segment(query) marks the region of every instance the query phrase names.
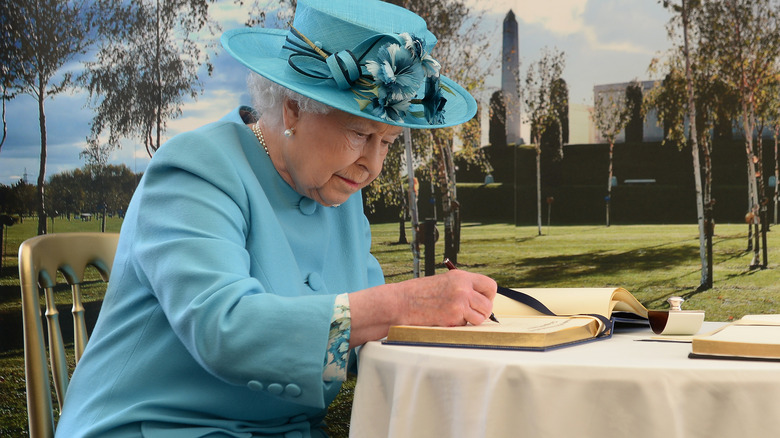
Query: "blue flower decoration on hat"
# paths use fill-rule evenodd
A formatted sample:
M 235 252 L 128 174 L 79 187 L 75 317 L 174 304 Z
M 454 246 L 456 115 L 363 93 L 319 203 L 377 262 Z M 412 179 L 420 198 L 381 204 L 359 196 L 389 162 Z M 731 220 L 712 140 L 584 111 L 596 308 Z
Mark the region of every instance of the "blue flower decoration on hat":
M 441 97 L 441 88 L 439 78 L 440 64 L 424 50 L 425 44 L 423 40 L 407 33 L 403 33 L 398 36 L 405 42 L 403 48 L 400 44 L 388 43 L 378 51 L 376 60 L 366 61 L 366 69 L 374 80 L 357 82 L 375 96 L 366 100 L 366 94 L 353 89 L 361 98 L 357 99 L 363 109 L 368 108 L 373 115 L 388 120 L 399 122 L 405 117 L 411 104 L 423 104 L 424 113 L 410 112 L 416 116 L 425 115 L 425 119 L 431 124 L 441 123 L 444 119 L 443 104 L 447 100 Z M 424 80 L 426 85 L 426 96 L 422 99 L 416 99 L 417 92 L 423 85 Z
M 307 76 L 323 79 L 332 79 L 339 88 L 352 90 L 361 110 L 381 119 L 401 123 L 408 114 L 424 119 L 431 125 L 443 123 L 445 99 L 442 95 L 442 90 L 453 92 L 440 84 L 440 64 L 424 50 L 425 41 L 407 32 L 397 35 L 379 35 L 360 44 L 354 51 L 363 52 L 359 56 L 347 49 L 331 55 L 294 28 L 291 33 L 310 47 L 288 41 L 286 48 L 294 51 L 288 62 L 296 71 Z M 390 39 L 375 51 L 374 58 L 358 64 L 380 41 Z M 412 103 L 423 106 L 423 111 L 410 111 Z M 425 85 L 425 94 L 422 99 L 417 98 L 417 92 Z M 313 59 L 319 59 L 320 63 L 313 67 L 309 65 Z M 300 61 L 296 57 L 304 57 Z

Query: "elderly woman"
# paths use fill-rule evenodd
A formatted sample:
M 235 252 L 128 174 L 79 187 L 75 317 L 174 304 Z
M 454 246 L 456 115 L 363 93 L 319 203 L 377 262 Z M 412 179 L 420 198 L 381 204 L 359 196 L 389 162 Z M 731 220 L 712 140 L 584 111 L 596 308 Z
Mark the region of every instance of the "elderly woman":
M 405 127 L 440 127 L 461 123 L 474 115 L 475 101 L 461 87 L 439 74 L 439 64 L 428 54 L 435 41 L 421 18 L 403 9 L 376 1 L 299 0 L 291 31 L 246 28 L 223 35 L 223 44 L 230 54 L 254 71 L 249 80 L 255 108 L 239 107 L 219 121 L 171 139 L 154 156 L 132 200 L 123 227 L 109 287 L 96 328 L 71 382 L 56 434 L 63 437 L 251 437 L 297 437 L 324 436 L 321 422 L 346 375 L 353 348 L 384 337 L 392 324 L 439 325 L 479 324 L 490 314 L 497 284 L 487 277 L 457 270 L 434 276 L 385 285 L 379 265 L 370 252 L 370 227 L 363 213 L 360 191 L 379 175 L 389 147 Z

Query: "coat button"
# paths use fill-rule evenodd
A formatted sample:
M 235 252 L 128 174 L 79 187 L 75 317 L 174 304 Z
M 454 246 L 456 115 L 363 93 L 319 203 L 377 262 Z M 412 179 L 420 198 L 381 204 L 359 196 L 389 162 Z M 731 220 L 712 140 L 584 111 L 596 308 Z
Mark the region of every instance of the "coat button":
M 321 290 L 323 288 L 324 284 L 320 275 L 315 272 L 311 272 L 308 276 L 306 281 L 311 289 L 315 291 Z
M 297 385 L 292 383 L 287 385 L 286 386 L 284 391 L 286 395 L 293 397 L 297 397 L 301 395 L 302 391 L 302 389 Z
M 255 391 L 262 391 L 263 389 L 263 385 L 262 383 L 258 381 L 252 380 L 247 383 L 247 386 L 250 390 Z
M 267 391 L 272 394 L 275 395 L 281 395 L 284 389 L 282 385 L 278 383 L 272 383 L 267 386 Z
M 317 208 L 317 202 L 309 198 L 302 197 L 299 204 L 299 208 L 302 214 L 306 215 L 310 215 L 314 214 Z

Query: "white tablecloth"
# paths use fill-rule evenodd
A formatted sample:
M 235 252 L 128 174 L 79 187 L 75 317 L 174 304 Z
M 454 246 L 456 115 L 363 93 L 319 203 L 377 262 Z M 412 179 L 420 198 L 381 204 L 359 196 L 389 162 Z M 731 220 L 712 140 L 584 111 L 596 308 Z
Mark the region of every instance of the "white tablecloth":
M 653 334 L 648 330 L 615 335 L 609 339 L 546 352 L 533 352 L 384 345 L 378 342 L 367 343 L 360 352 L 358 379 L 353 403 L 350 436 L 357 438 L 392 437 L 513 437 L 708 437 L 780 437 L 780 362 L 689 359 L 690 343 L 642 342 Z M 719 323 L 705 323 L 702 331 L 714 329 Z

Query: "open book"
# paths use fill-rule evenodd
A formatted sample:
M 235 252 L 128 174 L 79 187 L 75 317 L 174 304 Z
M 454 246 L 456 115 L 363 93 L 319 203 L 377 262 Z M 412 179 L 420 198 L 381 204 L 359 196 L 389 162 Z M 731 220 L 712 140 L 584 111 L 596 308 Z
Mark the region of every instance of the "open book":
M 631 294 L 623 288 L 540 288 L 536 289 L 513 289 L 534 298 L 545 305 L 555 316 L 545 315 L 527 305 L 498 294 L 494 301 L 493 311 L 500 323 L 487 321 L 478 326 L 447 327 L 391 326 L 385 343 L 396 344 L 428 345 L 488 348 L 543 350 L 575 344 L 611 334 L 609 325 L 602 322 L 611 318 L 615 311 L 628 312 L 640 318 L 647 318 L 647 309 Z M 588 315 L 602 315 L 604 319 Z
M 734 358 L 780 360 L 780 314 L 771 315 L 747 315 L 736 321 L 707 334 L 694 337 L 692 341 L 692 350 L 691 357 Z

